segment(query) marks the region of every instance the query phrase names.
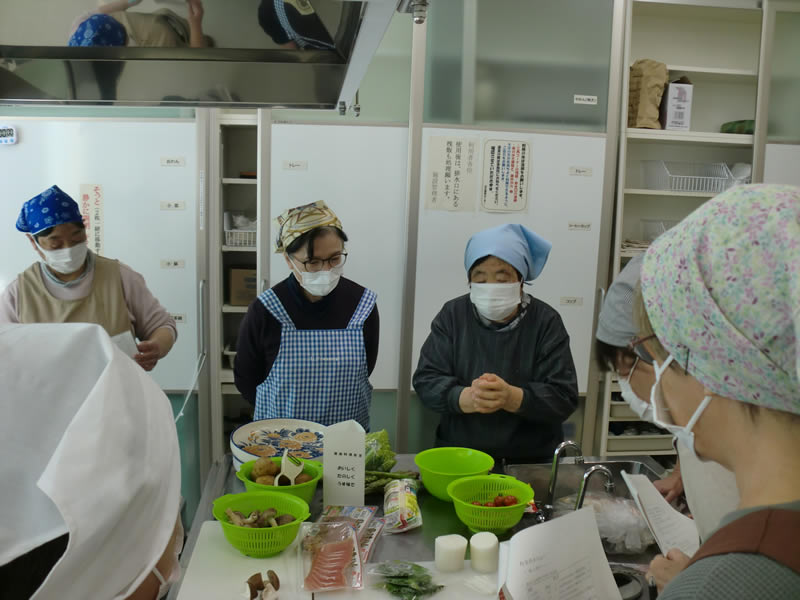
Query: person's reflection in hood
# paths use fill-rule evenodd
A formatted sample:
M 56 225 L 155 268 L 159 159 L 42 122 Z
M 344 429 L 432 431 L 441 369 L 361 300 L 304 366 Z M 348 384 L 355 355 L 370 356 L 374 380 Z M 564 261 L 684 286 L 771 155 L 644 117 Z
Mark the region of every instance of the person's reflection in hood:
M 291 49 L 317 49 L 330 50 L 334 48 L 334 42 L 330 35 L 311 4 L 308 0 L 262 0 L 259 6 L 258 17 L 260 26 L 276 45 Z

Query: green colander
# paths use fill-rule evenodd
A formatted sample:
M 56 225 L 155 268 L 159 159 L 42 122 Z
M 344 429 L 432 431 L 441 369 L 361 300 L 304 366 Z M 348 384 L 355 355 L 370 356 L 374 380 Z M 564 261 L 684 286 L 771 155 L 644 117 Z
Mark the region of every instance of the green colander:
M 302 522 L 310 517 L 309 506 L 305 501 L 292 495 L 280 492 L 246 492 L 238 494 L 230 494 L 219 497 L 213 503 L 212 515 L 220 522 L 225 536 L 229 543 L 243 554 L 256 558 L 264 558 L 278 554 L 290 545 L 296 537 Z M 225 512 L 228 507 L 246 515 L 255 510 L 264 510 L 274 507 L 279 515 L 288 513 L 295 517 L 295 521 L 278 527 L 258 528 L 247 528 L 231 524 Z
M 320 462 L 311 460 L 301 459 L 305 464 L 303 472 L 313 477 L 312 480 L 305 483 L 288 486 L 271 486 L 256 483 L 249 478 L 256 460 L 250 461 L 243 463 L 239 471 L 236 472 L 236 476 L 243 482 L 247 491 L 272 491 L 290 494 L 300 498 L 310 505 L 318 484 L 323 474 L 323 466 Z M 280 467 L 282 457 L 271 457 L 271 460 Z
M 458 517 L 473 533 L 484 531 L 501 534 L 513 527 L 522 519 L 526 505 L 534 498 L 534 491 L 530 485 L 509 476 L 497 474 L 461 478 L 450 483 L 447 490 L 451 497 Z M 482 503 L 490 502 L 498 495 L 514 495 L 518 500 L 518 504 L 501 507 L 488 507 L 472 505 L 474 501 Z
M 489 455 L 481 451 L 459 447 L 440 447 L 431 449 L 418 453 L 415 457 L 415 462 L 420 471 L 421 478 L 426 489 L 435 497 L 446 502 L 452 502 L 446 487 L 453 481 L 464 477 L 487 474 L 494 467 L 494 459 Z

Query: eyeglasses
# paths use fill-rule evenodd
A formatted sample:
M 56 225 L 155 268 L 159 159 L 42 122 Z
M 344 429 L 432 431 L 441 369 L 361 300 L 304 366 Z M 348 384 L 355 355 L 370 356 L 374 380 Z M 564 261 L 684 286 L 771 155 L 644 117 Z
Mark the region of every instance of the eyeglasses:
M 347 252 L 343 252 L 325 259 L 313 259 L 302 261 L 292 258 L 296 262 L 303 265 L 304 269 L 308 272 L 318 272 L 322 270 L 326 264 L 331 268 L 341 267 L 345 264 L 348 254 Z

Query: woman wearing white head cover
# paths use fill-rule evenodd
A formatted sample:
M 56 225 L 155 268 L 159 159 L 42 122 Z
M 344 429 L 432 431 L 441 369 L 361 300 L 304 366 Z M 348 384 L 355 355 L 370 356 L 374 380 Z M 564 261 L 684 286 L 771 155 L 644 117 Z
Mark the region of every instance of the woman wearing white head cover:
M 14 598 L 42 600 L 71 598 L 96 600 L 117 599 L 154 600 L 166 591 L 160 580 L 173 581 L 180 572 L 176 557 L 183 532 L 179 528 L 180 470 L 177 437 L 169 401 L 151 378 L 113 344 L 101 326 L 86 324 L 0 325 L 0 385 L 6 410 L 0 422 L 0 482 L 0 590 Z M 37 563 L 37 553 L 55 545 L 66 536 L 69 542 L 53 553 L 39 580 L 25 579 L 27 565 Z
M 640 333 L 656 363 L 656 381 L 651 393 L 654 421 L 677 435 L 691 453 L 720 463 L 734 472 L 740 496 L 738 509 L 722 519 L 721 527 L 706 540 L 681 572 L 666 587 L 661 598 L 671 600 L 687 598 L 722 599 L 798 598 L 800 583 L 800 347 L 800 188 L 774 185 L 737 186 L 712 199 L 654 242 L 645 256 L 641 273 L 641 298 L 637 306 Z M 657 577 L 687 560 L 673 549 L 664 557 L 655 558 L 649 571 Z
M 612 369 L 617 372 L 622 397 L 644 421 L 653 422 L 652 407 L 650 403 L 650 391 L 655 381 L 655 372 L 652 359 L 640 344 L 630 344 L 638 337 L 633 315 L 633 301 L 639 281 L 642 257 L 630 261 L 609 288 L 599 315 L 596 336 L 595 353 L 601 368 L 605 370 Z M 675 472 L 669 477 L 654 483 L 669 502 L 684 491 L 701 540 L 706 540 L 718 526 L 723 517 L 737 507 L 739 498 L 733 473 L 714 461 L 701 461 L 680 442 L 675 440 L 679 461 Z

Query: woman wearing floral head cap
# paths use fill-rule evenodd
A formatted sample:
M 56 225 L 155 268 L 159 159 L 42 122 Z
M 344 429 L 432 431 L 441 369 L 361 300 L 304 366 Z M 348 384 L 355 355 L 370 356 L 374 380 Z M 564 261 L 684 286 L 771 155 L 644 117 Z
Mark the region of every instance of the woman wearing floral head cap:
M 344 244 L 347 237 L 337 216 L 323 201 L 286 210 L 276 221 L 279 228 L 275 252 L 283 254 L 290 273 L 287 278 L 260 295 L 250 306 L 240 328 L 234 369 L 235 383 L 243 397 L 255 406 L 254 419 L 281 418 L 299 418 L 327 425 L 354 418 L 368 431 L 372 388 L 368 378 L 378 358 L 379 320 L 375 293 L 341 276 L 347 256 Z
M 800 589 L 800 187 L 755 185 L 736 187 L 712 199 L 654 242 L 645 256 L 641 271 L 640 328 L 647 351 L 655 358 L 656 378 L 651 395 L 654 421 L 676 435 L 688 449 L 705 459 L 717 461 L 734 473 L 740 496 L 738 509 L 727 515 L 690 561 L 674 549 L 651 563 L 650 570 L 659 583 L 668 574 L 685 567 L 666 587 L 661 598 L 668 600 L 687 598 L 720 599 L 796 598 Z

